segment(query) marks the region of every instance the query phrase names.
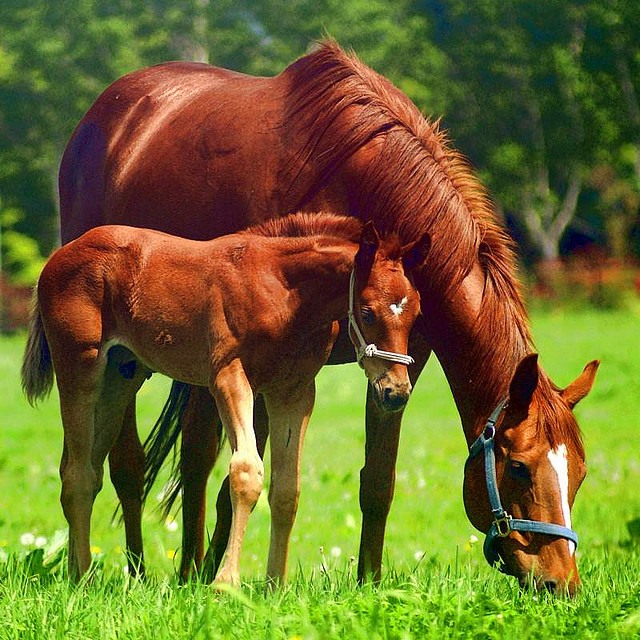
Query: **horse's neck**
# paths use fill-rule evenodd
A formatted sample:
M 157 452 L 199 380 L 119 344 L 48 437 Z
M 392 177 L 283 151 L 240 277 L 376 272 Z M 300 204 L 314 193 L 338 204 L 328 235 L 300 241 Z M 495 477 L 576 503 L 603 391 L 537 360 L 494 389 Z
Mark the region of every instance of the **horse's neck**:
M 461 418 L 463 428 L 468 441 L 476 437 L 481 426 L 498 403 L 507 395 L 509 384 L 518 362 L 531 349 L 526 335 L 516 329 L 510 316 L 513 312 L 508 300 L 497 300 L 493 306 L 483 299 L 484 280 L 479 268 L 467 276 L 453 296 L 445 300 L 438 300 L 431 305 L 426 315 L 430 342 L 447 378 Z

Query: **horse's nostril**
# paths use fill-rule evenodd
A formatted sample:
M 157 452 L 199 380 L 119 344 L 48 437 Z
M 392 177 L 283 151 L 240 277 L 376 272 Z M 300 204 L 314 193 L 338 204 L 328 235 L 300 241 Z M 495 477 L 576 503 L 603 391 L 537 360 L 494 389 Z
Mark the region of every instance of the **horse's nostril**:
M 543 584 L 544 588 L 549 592 L 554 594 L 557 592 L 557 588 L 558 584 L 557 580 L 545 580 Z

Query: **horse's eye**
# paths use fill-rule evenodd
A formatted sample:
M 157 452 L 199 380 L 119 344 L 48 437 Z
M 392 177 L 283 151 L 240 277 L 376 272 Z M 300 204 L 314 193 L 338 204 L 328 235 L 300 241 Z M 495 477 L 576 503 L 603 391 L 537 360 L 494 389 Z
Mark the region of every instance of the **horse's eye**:
M 373 325 L 375 321 L 375 316 L 374 312 L 370 309 L 366 308 L 361 308 L 361 317 L 364 324 L 369 325 Z
M 519 461 L 512 460 L 509 465 L 510 473 L 513 478 L 517 480 L 525 481 L 529 481 L 531 479 L 530 472 L 526 465 Z

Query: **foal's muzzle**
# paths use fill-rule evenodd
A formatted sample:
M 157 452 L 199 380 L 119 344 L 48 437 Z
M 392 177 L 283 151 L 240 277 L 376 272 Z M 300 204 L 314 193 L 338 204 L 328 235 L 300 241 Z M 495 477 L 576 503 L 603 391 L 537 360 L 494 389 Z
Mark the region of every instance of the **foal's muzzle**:
M 384 411 L 391 412 L 396 412 L 404 409 L 409 399 L 411 392 L 411 387 L 410 383 L 400 384 L 401 385 L 384 384 L 384 377 L 373 384 L 374 394 L 377 403 Z

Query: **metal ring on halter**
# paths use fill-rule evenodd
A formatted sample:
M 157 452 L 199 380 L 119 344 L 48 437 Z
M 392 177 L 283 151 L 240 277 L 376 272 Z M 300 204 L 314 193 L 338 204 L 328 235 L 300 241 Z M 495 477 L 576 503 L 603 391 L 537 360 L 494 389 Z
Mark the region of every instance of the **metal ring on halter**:
M 357 362 L 362 367 L 362 359 L 365 357 L 377 357 L 381 359 L 406 365 L 413 364 L 415 361 L 411 356 L 395 352 L 391 352 L 378 349 L 376 345 L 372 343 L 367 343 L 355 319 L 354 309 L 355 299 L 355 269 L 351 271 L 349 291 L 348 324 L 353 331 L 359 344 L 355 346 Z
M 487 490 L 493 518 L 483 546 L 483 552 L 488 563 L 492 566 L 500 562 L 500 557 L 495 547 L 496 539 L 508 537 L 512 531 L 539 533 L 565 538 L 578 546 L 578 536 L 574 531 L 565 526 L 552 523 L 514 518 L 502 507 L 498 488 L 495 461 L 495 454 L 494 443 L 496 431 L 496 422 L 507 406 L 508 400 L 504 399 L 496 407 L 487 421 L 481 434 L 470 446 L 467 462 L 475 457 L 482 451 L 484 452 L 485 473 Z

